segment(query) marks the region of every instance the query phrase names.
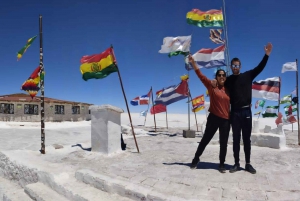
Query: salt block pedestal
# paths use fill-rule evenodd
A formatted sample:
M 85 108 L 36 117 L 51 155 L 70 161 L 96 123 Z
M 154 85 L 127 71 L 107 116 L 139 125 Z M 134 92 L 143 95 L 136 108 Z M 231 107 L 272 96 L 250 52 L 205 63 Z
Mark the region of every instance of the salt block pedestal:
M 99 106 L 90 106 L 91 116 L 91 144 L 92 146 L 91 151 L 95 152 L 99 152 L 107 155 L 116 152 L 122 151 L 121 146 L 121 115 L 124 111 L 121 109 L 111 105 L 103 105 Z
M 183 137 L 186 138 L 195 138 L 195 131 L 193 130 L 183 130 Z

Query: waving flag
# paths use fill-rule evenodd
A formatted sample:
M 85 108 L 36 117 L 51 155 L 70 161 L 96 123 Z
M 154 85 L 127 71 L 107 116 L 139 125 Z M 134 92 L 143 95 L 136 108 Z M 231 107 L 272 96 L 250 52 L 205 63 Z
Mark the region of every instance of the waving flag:
M 265 101 L 266 100 L 257 100 L 256 104 L 255 105 L 255 109 L 259 108 L 258 107 L 258 106 L 263 107 L 264 107 Z
M 222 30 L 223 29 L 210 29 L 210 37 L 209 37 L 212 42 L 216 44 L 224 44 L 225 41 L 221 38 Z
M 191 34 L 190 36 L 186 36 L 170 37 L 165 37 L 163 40 L 163 45 L 161 46 L 161 50 L 159 50 L 159 53 L 169 53 L 168 57 L 175 56 L 180 54 L 185 55 L 186 55 L 190 52 Z
M 268 117 L 275 117 L 277 116 L 276 112 L 278 111 L 278 107 L 280 106 L 267 106 L 266 109 L 262 114 L 263 118 Z
M 285 96 L 280 100 L 280 104 L 291 103 L 292 99 L 291 95 L 287 95 Z
M 40 88 L 39 86 L 40 80 L 40 67 L 41 66 L 37 67 L 27 80 L 22 84 L 21 90 L 23 90 L 27 92 L 32 98 L 35 97 L 38 92 Z
M 214 9 L 207 11 L 202 11 L 198 9 L 194 9 L 186 14 L 187 23 L 193 25 L 200 27 L 223 27 L 223 17 L 222 10 L 218 10 Z
M 197 112 L 205 108 L 204 105 L 204 101 L 205 103 L 204 99 L 204 95 L 199 95 L 201 96 L 196 97 L 193 99 L 192 100 L 192 106 L 193 106 L 192 110 L 193 112 Z
M 287 71 L 297 71 L 297 66 L 296 62 L 288 62 L 284 64 L 283 63 L 282 72 L 283 73 Z
M 173 85 L 166 88 L 158 95 L 155 101 L 155 104 L 159 104 L 168 105 L 173 103 L 184 99 L 188 97 L 189 94 L 188 85 L 187 81 L 181 81 L 181 83 L 176 86 L 177 85 Z
M 153 105 L 150 110 L 150 112 L 152 115 L 155 114 L 163 112 L 166 112 L 167 110 L 167 106 L 162 104 L 155 104 L 157 105 Z
M 23 55 L 34 41 L 36 39 L 37 35 L 33 37 L 29 39 L 28 39 L 26 44 L 22 49 L 17 52 L 17 61 L 19 61 Z
M 280 80 L 279 77 L 275 77 L 271 78 L 268 78 L 265 80 L 254 81 L 252 85 L 252 96 L 256 98 L 261 98 L 273 101 L 278 101 L 279 99 L 280 84 Z
M 284 106 L 285 114 L 287 115 L 291 115 L 292 113 L 297 111 L 297 104 L 291 104 L 293 105 L 288 105 Z
M 197 52 L 192 56 L 197 64 L 200 68 L 210 68 L 217 67 L 226 66 L 225 61 L 224 52 L 225 48 L 225 44 L 214 49 L 207 49 L 203 48 Z M 188 65 L 192 65 L 188 63 L 188 58 L 184 58 L 186 59 L 185 63 L 186 65 L 186 69 L 190 69 L 192 68 Z
M 149 110 L 144 110 L 146 111 L 141 111 L 140 114 L 140 116 L 146 116 L 148 111 Z
M 86 81 L 90 79 L 101 79 L 106 77 L 112 73 L 118 71 L 116 66 L 115 63 L 116 62 L 114 54 L 112 48 L 108 48 L 103 52 L 99 54 L 95 54 L 90 56 L 83 56 L 80 61 L 81 65 L 80 67 L 80 71 L 82 75 L 82 78 Z
M 149 103 L 149 101 L 152 90 L 151 89 L 148 93 L 148 94 L 140 96 L 139 96 L 135 98 L 129 103 L 132 103 L 130 104 L 134 106 L 141 105 L 148 105 Z

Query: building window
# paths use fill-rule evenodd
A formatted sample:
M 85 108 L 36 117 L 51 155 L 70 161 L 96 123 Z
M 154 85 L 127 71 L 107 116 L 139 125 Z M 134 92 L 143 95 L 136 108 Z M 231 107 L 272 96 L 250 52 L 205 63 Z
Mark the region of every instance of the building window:
M 38 105 L 29 104 L 25 104 L 24 107 L 24 114 L 29 114 L 38 115 Z
M 72 106 L 72 114 L 80 114 L 80 106 Z
M 14 104 L 9 104 L 1 103 L 0 109 L 0 113 L 9 114 L 14 114 Z
M 55 114 L 64 114 L 64 106 L 62 105 L 55 105 Z

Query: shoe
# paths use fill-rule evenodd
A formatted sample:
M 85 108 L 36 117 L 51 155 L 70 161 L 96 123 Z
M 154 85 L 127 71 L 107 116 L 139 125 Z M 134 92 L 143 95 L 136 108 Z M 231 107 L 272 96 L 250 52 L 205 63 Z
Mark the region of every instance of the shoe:
M 239 170 L 240 169 L 240 165 L 239 164 L 235 164 L 229 171 L 231 173 L 233 173 Z
M 219 164 L 219 169 L 218 167 L 219 172 L 224 173 L 226 172 L 226 168 L 225 168 L 224 164 Z
M 253 168 L 251 164 L 246 164 L 245 166 L 245 170 L 253 174 L 256 174 L 256 170 Z
M 192 169 L 196 169 L 199 161 L 201 160 L 197 159 L 194 158 L 192 161 L 190 168 Z

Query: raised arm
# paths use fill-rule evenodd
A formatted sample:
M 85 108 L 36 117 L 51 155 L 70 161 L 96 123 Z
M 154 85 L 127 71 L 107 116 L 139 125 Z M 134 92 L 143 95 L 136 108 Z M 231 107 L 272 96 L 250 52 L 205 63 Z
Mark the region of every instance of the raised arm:
M 191 63 L 194 70 L 198 77 L 207 89 L 211 88 L 212 87 L 211 82 L 207 77 L 203 74 L 202 73 L 194 60 L 195 59 L 191 56 L 193 55 L 189 55 L 189 62 Z
M 264 47 L 265 53 L 265 54 L 263 58 L 259 64 L 258 65 L 258 66 L 251 70 L 251 74 L 252 80 L 258 75 L 262 72 L 266 65 L 270 54 L 271 54 L 272 50 L 273 47 L 271 43 L 269 43 Z

